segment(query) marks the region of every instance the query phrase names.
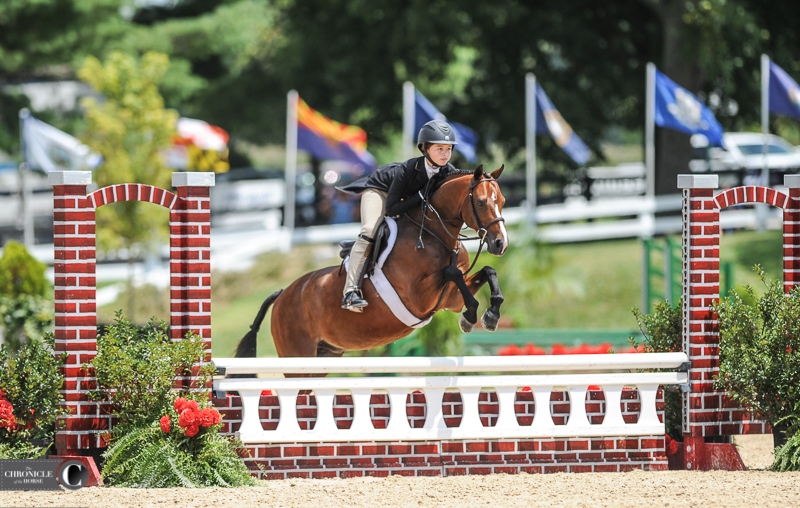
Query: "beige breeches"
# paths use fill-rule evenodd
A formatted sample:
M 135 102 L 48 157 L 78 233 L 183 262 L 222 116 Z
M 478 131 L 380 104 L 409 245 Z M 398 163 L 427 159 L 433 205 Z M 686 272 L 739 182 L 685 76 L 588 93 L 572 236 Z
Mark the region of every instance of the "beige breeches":
M 385 213 L 386 193 L 373 189 L 368 189 L 362 194 L 360 207 L 361 217 L 361 227 L 360 234 L 351 250 L 346 281 L 344 288 L 344 294 L 360 288 L 363 271 L 367 259 L 367 255 L 371 250 L 373 244 L 366 241 L 363 237 L 374 239 L 380 225 L 384 219 Z

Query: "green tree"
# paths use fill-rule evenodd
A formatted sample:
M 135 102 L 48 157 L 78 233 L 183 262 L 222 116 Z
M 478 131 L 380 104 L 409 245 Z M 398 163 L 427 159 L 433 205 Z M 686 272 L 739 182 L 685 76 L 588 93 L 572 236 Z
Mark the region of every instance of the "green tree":
M 45 276 L 46 266 L 30 255 L 24 246 L 14 241 L 10 241 L 4 246 L 3 255 L 0 259 L 0 319 L 0 336 L 10 349 L 16 351 L 27 341 L 40 340 L 51 327 L 54 320 L 54 309 L 50 285 Z
M 166 166 L 161 152 L 170 146 L 178 115 L 175 110 L 166 109 L 158 87 L 169 66 L 167 55 L 149 52 L 140 59 L 118 52 L 112 52 L 104 63 L 93 57 L 88 57 L 77 75 L 104 97 L 102 103 L 94 98 L 86 98 L 81 102 L 86 111 L 87 130 L 83 140 L 104 157 L 104 162 L 95 172 L 94 179 L 99 187 L 122 183 L 142 183 L 164 188 L 171 188 L 171 173 Z M 97 221 L 99 230 L 98 245 L 103 249 L 124 248 L 136 258 L 157 240 L 164 238 L 167 226 L 166 209 L 145 203 L 129 201 L 98 209 Z

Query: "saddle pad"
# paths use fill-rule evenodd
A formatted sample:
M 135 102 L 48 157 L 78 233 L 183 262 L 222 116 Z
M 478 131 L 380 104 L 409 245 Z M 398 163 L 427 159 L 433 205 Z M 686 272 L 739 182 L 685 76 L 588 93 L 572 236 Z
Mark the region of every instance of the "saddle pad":
M 385 220 L 389 228 L 390 233 L 386 247 L 378 259 L 374 267 L 373 273 L 368 277 L 377 292 L 392 312 L 398 319 L 409 327 L 418 328 L 422 327 L 428 324 L 432 318 L 421 320 L 415 316 L 406 308 L 401 299 L 391 284 L 383 273 L 382 268 L 389 254 L 393 249 L 397 236 L 397 225 L 394 218 L 387 217 Z M 346 269 L 349 264 L 349 255 L 344 261 Z

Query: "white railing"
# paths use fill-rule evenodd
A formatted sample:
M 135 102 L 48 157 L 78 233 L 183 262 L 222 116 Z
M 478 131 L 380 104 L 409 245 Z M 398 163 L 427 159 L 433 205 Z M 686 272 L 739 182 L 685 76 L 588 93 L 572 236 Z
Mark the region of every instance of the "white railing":
M 242 401 L 242 423 L 237 436 L 246 443 L 425 440 L 556 437 L 663 435 L 665 430 L 657 415 L 656 398 L 659 385 L 688 383 L 687 373 L 688 357 L 682 353 L 489 357 L 361 358 L 309 358 L 213 359 L 215 366 L 226 374 L 243 374 L 400 373 L 479 373 L 467 376 L 332 377 L 318 378 L 219 378 L 214 380 L 214 390 L 224 392 L 238 392 Z M 259 416 L 259 402 L 264 389 L 277 394 L 281 410 L 276 430 L 263 430 Z M 302 390 L 314 391 L 317 407 L 317 418 L 313 429 L 301 429 L 297 414 L 297 397 Z M 405 415 L 406 399 L 412 390 L 424 391 L 427 408 L 424 426 L 413 429 Z M 446 427 L 442 402 L 446 390 L 459 390 L 464 408 L 459 427 Z M 334 397 L 343 391 L 349 391 L 353 401 L 353 421 L 349 429 L 338 429 L 333 414 Z M 514 410 L 516 392 L 523 387 L 530 387 L 536 409 L 531 425 L 520 425 Z M 386 428 L 374 428 L 369 410 L 370 398 L 374 392 L 387 393 L 391 416 Z M 604 391 L 605 413 L 602 423 L 592 424 L 587 416 L 585 399 L 589 386 L 596 385 Z M 478 409 L 479 395 L 482 389 L 493 389 L 497 394 L 499 409 L 494 426 L 484 426 Z M 555 388 L 568 392 L 570 403 L 569 416 L 565 425 L 555 425 L 550 409 L 550 397 Z M 625 423 L 621 407 L 623 388 L 638 389 L 641 409 L 636 423 Z M 655 368 L 673 370 L 669 372 L 618 372 Z M 511 374 L 486 374 L 506 371 Z

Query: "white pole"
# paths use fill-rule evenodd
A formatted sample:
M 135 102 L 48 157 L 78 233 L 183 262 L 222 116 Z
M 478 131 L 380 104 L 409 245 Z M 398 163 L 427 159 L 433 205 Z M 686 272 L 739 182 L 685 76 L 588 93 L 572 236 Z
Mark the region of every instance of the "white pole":
M 646 69 L 646 99 L 645 152 L 646 180 L 646 196 L 653 199 L 655 195 L 655 142 L 654 138 L 655 134 L 655 84 L 656 68 L 653 63 L 648 63 Z
M 284 224 L 289 233 L 289 249 L 292 246 L 295 223 L 295 207 L 296 185 L 297 163 L 297 138 L 298 134 L 297 113 L 297 109 L 299 97 L 298 92 L 294 90 L 290 90 L 287 95 L 286 154 L 285 173 L 286 181 L 285 185 L 286 189 Z
M 537 109 L 536 96 L 537 82 L 534 73 L 526 73 L 526 80 L 525 96 L 526 100 L 526 134 L 525 138 L 526 142 L 526 214 L 528 222 L 532 229 L 536 227 L 536 216 L 537 198 L 536 191 L 537 187 L 536 174 L 537 170 L 536 163 L 536 113 Z
M 21 206 L 22 221 L 23 223 L 23 242 L 26 248 L 30 250 L 34 244 L 34 226 L 31 208 L 32 194 L 29 182 L 29 174 L 30 168 L 26 158 L 26 151 L 24 133 L 24 120 L 30 116 L 30 111 L 26 108 L 19 110 L 20 128 L 20 139 L 21 157 L 22 161 L 19 167 Z
M 769 58 L 766 54 L 762 54 L 761 59 L 761 110 L 762 142 L 762 162 L 761 181 L 763 186 L 769 187 L 770 183 L 768 160 L 768 135 L 769 129 L 768 125 L 769 107 L 769 62 Z M 766 226 L 767 205 L 760 203 L 757 207 L 758 226 L 759 230 L 764 230 Z
M 403 134 L 402 159 L 407 160 L 413 157 L 414 152 L 413 148 L 414 144 L 415 110 L 415 88 L 412 82 L 406 81 L 403 86 Z

